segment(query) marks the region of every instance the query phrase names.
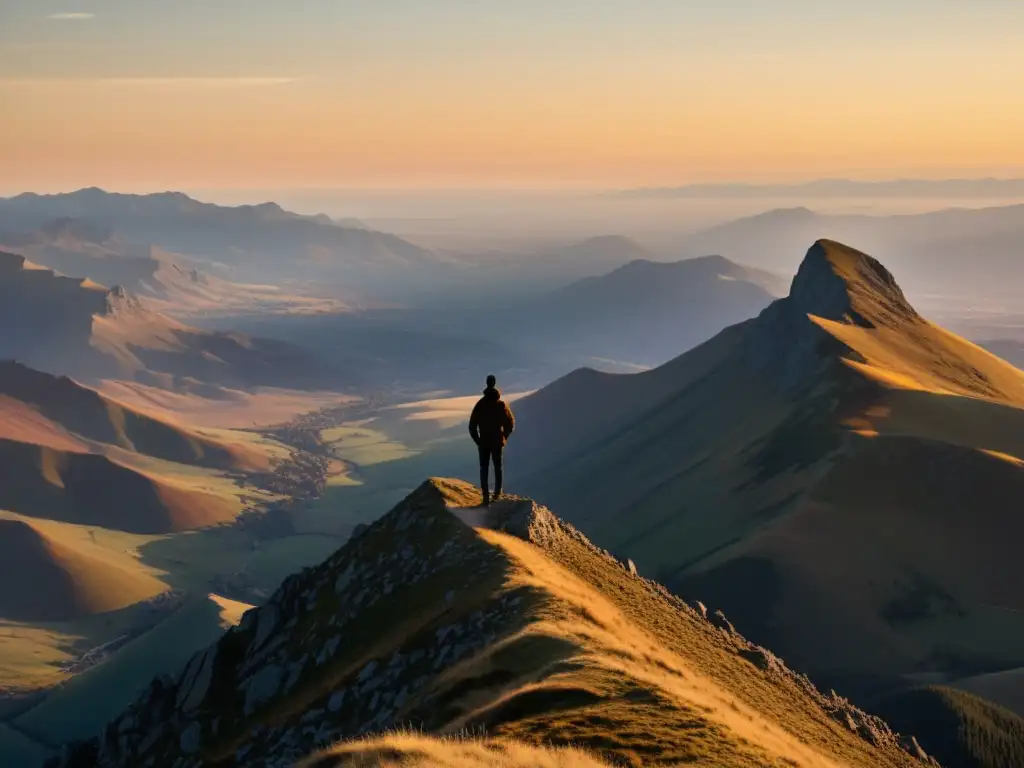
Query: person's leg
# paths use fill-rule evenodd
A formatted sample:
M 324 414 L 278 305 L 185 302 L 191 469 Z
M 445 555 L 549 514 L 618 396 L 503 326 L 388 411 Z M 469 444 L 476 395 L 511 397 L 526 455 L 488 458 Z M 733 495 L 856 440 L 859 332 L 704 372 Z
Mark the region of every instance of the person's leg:
M 490 453 L 487 447 L 481 443 L 479 447 L 480 475 L 480 486 L 484 504 L 489 503 L 488 478 L 489 465 L 490 457 Z
M 499 446 L 491 450 L 491 455 L 494 465 L 494 473 L 495 477 L 494 490 L 494 498 L 498 498 L 501 494 L 503 486 L 503 448 Z

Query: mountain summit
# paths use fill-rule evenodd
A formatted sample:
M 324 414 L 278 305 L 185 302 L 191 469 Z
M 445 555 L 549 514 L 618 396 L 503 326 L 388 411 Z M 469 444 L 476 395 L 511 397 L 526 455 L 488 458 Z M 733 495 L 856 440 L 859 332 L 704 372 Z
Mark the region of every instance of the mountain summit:
M 649 372 L 614 377 L 581 370 L 518 402 L 519 439 L 509 448 L 509 461 L 526 473 L 518 487 L 556 509 L 589 536 L 617 550 L 678 593 L 715 602 L 753 640 L 771 647 L 814 678 L 864 696 L 905 686 L 909 675 L 950 682 L 985 670 L 1024 667 L 1024 654 L 1011 646 L 991 647 L 982 628 L 1024 597 L 1024 567 L 1016 544 L 1024 529 L 1013 503 L 1024 491 L 1024 373 L 984 350 L 924 319 L 907 301 L 893 276 L 875 259 L 839 243 L 818 240 L 808 251 L 787 297 L 774 302 L 756 318 L 731 327 L 695 349 Z M 1024 622 L 1013 619 L 999 630 L 1024 642 Z M 871 681 L 870 690 L 851 690 L 849 680 Z
M 915 743 L 833 694 L 823 695 L 771 653 L 741 638 L 722 615 L 683 603 L 535 503 L 511 498 L 483 510 L 476 489 L 453 480 L 431 480 L 317 567 L 290 577 L 264 606 L 252 610 L 214 646 L 196 655 L 175 677 L 157 678 L 135 704 L 94 740 L 69 746 L 51 766 L 289 766 L 321 745 L 410 724 L 434 735 L 483 730 L 505 744 L 577 745 L 615 762 L 642 765 L 653 754 L 661 761 L 701 761 L 719 765 L 910 766 L 933 763 Z M 316 765 L 349 764 L 327 754 Z

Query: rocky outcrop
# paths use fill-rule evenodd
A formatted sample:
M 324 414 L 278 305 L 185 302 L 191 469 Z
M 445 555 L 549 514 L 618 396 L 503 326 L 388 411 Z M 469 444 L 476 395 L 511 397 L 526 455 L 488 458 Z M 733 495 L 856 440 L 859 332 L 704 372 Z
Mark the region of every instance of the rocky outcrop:
M 66 768 L 91 766 L 176 767 L 211 765 L 286 766 L 325 743 L 398 725 L 397 714 L 416 697 L 420 697 L 435 677 L 505 632 L 520 606 L 515 595 L 483 605 L 475 596 L 499 583 L 504 564 L 497 553 L 483 544 L 447 511 L 437 487 L 426 483 L 389 514 L 354 537 L 325 563 L 288 578 L 266 604 L 251 610 L 215 645 L 195 655 L 177 676 L 155 679 L 144 694 L 94 740 L 67 746 L 51 765 Z
M 841 244 L 820 239 L 808 251 L 792 283 L 789 295 L 772 303 L 751 326 L 746 340 L 745 355 L 750 366 L 768 377 L 781 391 L 794 395 L 811 388 L 823 388 L 843 376 L 844 368 L 838 358 L 852 355 L 847 347 L 812 321 L 811 317 L 869 328 L 895 327 L 902 323 L 924 322 L 906 299 L 891 273 L 874 258 Z

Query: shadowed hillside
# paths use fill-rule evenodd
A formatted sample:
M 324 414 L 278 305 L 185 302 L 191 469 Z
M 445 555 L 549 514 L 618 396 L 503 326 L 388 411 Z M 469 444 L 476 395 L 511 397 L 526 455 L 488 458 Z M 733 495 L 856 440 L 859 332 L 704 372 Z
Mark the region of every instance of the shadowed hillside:
M 226 431 L 214 432 L 191 429 L 126 406 L 65 377 L 55 377 L 13 362 L 0 363 L 0 508 L 28 516 L 137 533 L 164 533 L 208 526 L 233 519 L 243 507 L 233 483 L 223 474 L 267 470 L 271 465 L 271 448 Z
M 1024 628 L 1017 611 L 1024 596 L 1024 571 L 1017 544 L 1024 532 L 1014 504 L 1024 490 L 1024 374 L 986 351 L 926 321 L 909 305 L 891 274 L 874 259 L 834 242 L 820 241 L 809 250 L 786 298 L 663 367 L 642 374 L 611 376 L 581 370 L 517 404 L 517 438 L 509 444 L 509 465 L 522 473 L 515 484 L 560 510 L 587 534 L 636 561 L 640 568 L 676 590 L 722 607 L 741 630 L 776 650 L 801 670 L 851 691 L 900 687 L 906 674 L 927 673 L 949 679 L 1021 665 Z
M 52 539 L 26 522 L 0 518 L 0 618 L 23 622 L 63 621 L 91 614 L 116 610 L 166 591 L 164 584 L 141 571 L 110 562 L 109 558 L 80 551 Z
M 635 260 L 604 275 L 584 279 L 545 295 L 528 306 L 514 308 L 507 318 L 496 312 L 503 333 L 524 344 L 540 345 L 566 356 L 589 356 L 653 366 L 713 336 L 725 327 L 754 316 L 771 302 L 774 296 L 763 286 L 771 280 L 761 280 L 762 274 L 719 257 L 712 256 L 671 263 Z
M 14 362 L 0 360 L 0 438 L 43 445 L 62 450 L 89 450 L 90 442 L 102 443 L 169 461 L 222 469 L 267 469 L 268 461 L 266 454 L 251 445 L 223 440 L 124 405 L 66 377 L 56 377 Z
M 137 299 L 120 287 L 109 290 L 89 280 L 66 278 L 16 255 L 0 251 L 0 358 L 13 358 L 39 369 L 89 378 L 128 378 L 175 387 L 180 380 L 244 387 L 262 386 L 341 387 L 351 383 L 352 377 L 343 377 L 300 348 L 282 341 L 255 339 L 239 334 L 203 332 L 143 307 Z
M 106 286 L 120 285 L 145 301 L 147 307 L 179 316 L 233 313 L 339 311 L 346 307 L 336 300 L 293 295 L 276 286 L 241 284 L 226 280 L 198 266 L 199 262 L 153 245 L 131 241 L 106 228 L 82 219 L 59 218 L 29 232 L 0 231 L 0 247 L 25 256 L 31 261 L 69 276 L 89 279 Z
M 769 652 L 742 639 L 723 616 L 686 605 L 528 500 L 510 499 L 483 511 L 476 490 L 458 481 L 435 480 L 425 484 L 319 566 L 288 578 L 266 604 L 249 612 L 216 645 L 195 655 L 176 677 L 161 677 L 96 739 L 70 745 L 51 766 L 206 765 L 288 765 L 326 743 L 409 724 L 436 736 L 485 729 L 499 750 L 522 756 L 532 745 L 579 746 L 603 760 L 632 765 L 702 762 L 715 765 L 893 766 L 934 765 L 909 737 L 904 738 L 834 694 L 823 695 Z M 395 737 L 393 750 L 445 749 Z M 463 747 L 449 741 L 449 759 Z
M 439 257 L 394 235 L 341 225 L 324 216 L 304 216 L 287 211 L 274 203 L 230 207 L 201 202 L 178 192 L 141 195 L 109 193 L 95 187 L 65 194 L 48 195 L 26 194 L 0 200 L 0 229 L 34 229 L 59 218 L 78 218 L 141 242 L 150 243 L 204 262 L 225 265 L 241 275 L 258 278 L 319 279 L 370 284 L 410 275 L 400 273 L 441 264 Z

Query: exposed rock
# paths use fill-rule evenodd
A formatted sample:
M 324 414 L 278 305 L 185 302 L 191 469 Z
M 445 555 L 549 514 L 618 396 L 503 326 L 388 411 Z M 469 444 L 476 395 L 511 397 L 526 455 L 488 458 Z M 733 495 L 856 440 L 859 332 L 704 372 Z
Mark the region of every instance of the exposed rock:
M 180 740 L 180 746 L 182 751 L 187 754 L 192 754 L 198 751 L 200 747 L 202 731 L 199 722 L 193 722 L 181 733 Z
M 693 600 L 688 604 L 695 610 L 696 610 L 701 617 L 706 620 L 708 619 L 708 612 L 706 607 L 704 603 L 699 600 Z
M 259 706 L 274 696 L 280 687 L 285 671 L 281 666 L 275 664 L 262 668 L 248 679 L 245 684 L 245 713 L 250 714 Z
M 734 627 L 721 610 L 715 610 L 710 618 L 710 622 L 715 626 L 731 635 L 736 635 L 738 634 Z

